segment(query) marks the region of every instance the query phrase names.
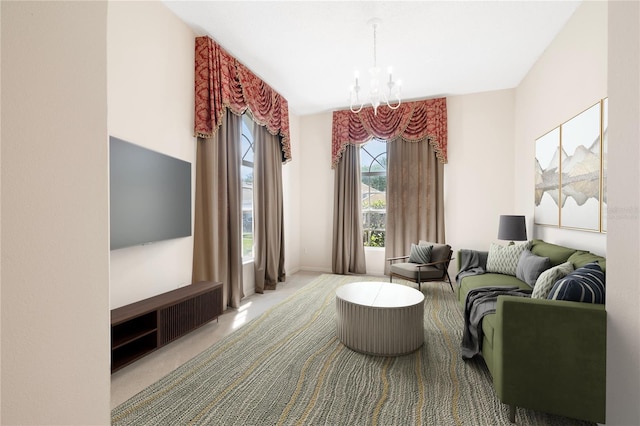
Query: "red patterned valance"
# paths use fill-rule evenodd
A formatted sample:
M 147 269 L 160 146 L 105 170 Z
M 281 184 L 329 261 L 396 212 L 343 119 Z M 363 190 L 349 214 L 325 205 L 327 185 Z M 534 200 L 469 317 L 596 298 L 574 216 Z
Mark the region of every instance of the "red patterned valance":
M 255 121 L 266 128 L 272 135 L 280 135 L 284 162 L 291 160 L 288 105 L 287 100 L 279 94 L 210 38 L 206 36 L 195 38 L 195 136 L 209 138 L 218 130 L 226 107 L 234 113 L 243 114 L 249 108 Z
M 400 137 L 406 141 L 415 142 L 426 140 L 434 147 L 438 159 L 443 163 L 447 163 L 447 121 L 446 98 L 428 100 L 404 103 L 395 111 L 385 106 L 379 107 L 376 116 L 372 107 L 364 108 L 358 113 L 354 113 L 349 110 L 334 111 L 333 116 L 332 145 L 332 168 L 336 167 L 346 146 L 350 144 L 362 144 L 375 137 L 386 140 L 390 140 Z

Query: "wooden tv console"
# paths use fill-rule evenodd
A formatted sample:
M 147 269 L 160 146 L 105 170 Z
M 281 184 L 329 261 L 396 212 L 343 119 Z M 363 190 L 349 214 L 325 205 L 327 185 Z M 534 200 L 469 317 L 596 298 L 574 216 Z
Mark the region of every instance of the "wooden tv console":
M 216 282 L 199 282 L 128 305 L 115 309 L 111 311 L 111 369 L 112 373 L 176 339 L 217 318 L 223 312 L 222 299 L 222 283 Z

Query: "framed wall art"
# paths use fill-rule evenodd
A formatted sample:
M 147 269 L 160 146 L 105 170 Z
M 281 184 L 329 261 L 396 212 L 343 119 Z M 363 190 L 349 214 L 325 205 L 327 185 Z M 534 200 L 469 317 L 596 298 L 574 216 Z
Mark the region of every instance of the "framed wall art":
M 608 102 L 603 99 L 556 128 L 536 139 L 535 154 L 535 195 L 534 224 L 606 233 L 606 145 Z
M 605 98 L 602 102 L 602 182 L 601 195 L 602 193 L 601 202 L 601 232 L 607 232 L 607 170 L 608 142 L 608 98 Z
M 535 195 L 534 222 L 537 224 L 559 226 L 559 217 L 560 195 L 559 186 L 560 150 L 560 126 L 551 131 L 536 140 L 535 154 Z
M 562 152 L 560 169 L 562 200 L 560 225 L 564 227 L 596 231 L 600 231 L 600 201 L 601 179 L 601 104 L 599 102 L 565 123 L 561 127 L 561 144 Z

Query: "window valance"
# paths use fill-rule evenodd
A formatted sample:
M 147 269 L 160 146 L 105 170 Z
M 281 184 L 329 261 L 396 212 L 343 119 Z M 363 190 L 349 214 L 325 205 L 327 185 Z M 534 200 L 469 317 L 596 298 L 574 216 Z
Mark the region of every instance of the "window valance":
M 358 113 L 354 113 L 349 110 L 333 111 L 332 146 L 332 168 L 335 168 L 348 144 L 362 144 L 375 137 L 386 140 L 391 140 L 399 137 L 410 142 L 428 141 L 435 149 L 437 157 L 441 163 L 447 163 L 447 121 L 446 98 L 439 98 L 405 103 L 394 111 L 386 106 L 379 107 L 376 116 L 372 107 L 364 108 Z
M 282 157 L 284 162 L 290 161 L 291 155 L 288 105 L 287 100 L 279 94 L 208 36 L 195 38 L 195 136 L 209 138 L 218 130 L 226 107 L 235 114 L 242 114 L 249 108 L 255 121 L 266 128 L 271 134 L 281 136 Z

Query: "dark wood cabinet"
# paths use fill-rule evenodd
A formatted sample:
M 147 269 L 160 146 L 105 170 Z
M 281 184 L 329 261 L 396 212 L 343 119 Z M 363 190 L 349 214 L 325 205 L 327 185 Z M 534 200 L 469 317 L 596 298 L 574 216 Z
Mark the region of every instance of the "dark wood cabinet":
M 199 282 L 128 305 L 115 309 L 111 311 L 111 369 L 112 373 L 172 341 L 217 318 L 223 312 L 222 299 L 222 283 L 214 282 Z

